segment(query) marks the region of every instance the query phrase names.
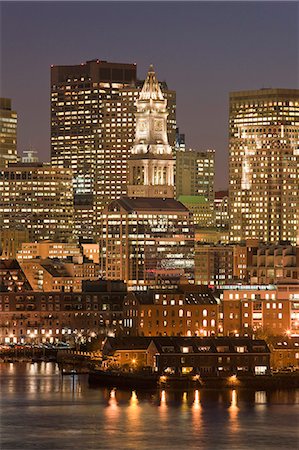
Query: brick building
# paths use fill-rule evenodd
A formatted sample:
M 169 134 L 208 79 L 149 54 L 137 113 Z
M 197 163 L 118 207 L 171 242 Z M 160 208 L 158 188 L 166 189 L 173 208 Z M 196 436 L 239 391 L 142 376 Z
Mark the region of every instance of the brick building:
M 219 318 L 219 303 L 210 290 L 206 289 L 200 290 L 201 289 L 186 291 L 163 291 L 133 292 L 128 293 L 124 303 L 124 330 L 128 335 L 143 336 L 207 336 L 216 335 L 220 329 L 218 318 Z

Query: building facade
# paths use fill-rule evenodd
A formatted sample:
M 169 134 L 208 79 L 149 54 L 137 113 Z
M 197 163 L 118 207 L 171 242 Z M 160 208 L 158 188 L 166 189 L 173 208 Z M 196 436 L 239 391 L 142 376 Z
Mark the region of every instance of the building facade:
M 214 226 L 214 218 L 213 205 L 203 196 L 192 196 L 182 195 L 177 199 L 184 205 L 192 212 L 193 220 L 195 227 L 199 227 L 208 228 Z
M 65 241 L 73 239 L 73 201 L 72 174 L 69 169 L 55 168 L 48 164 L 36 163 L 34 164 L 18 163 L 10 165 L 10 167 L 0 170 L 0 223 L 1 229 L 8 229 L 12 230 L 27 229 L 29 233 L 29 238 L 31 241 L 43 239 L 56 239 L 59 241 Z
M 158 198 L 174 198 L 174 165 L 173 150 L 171 146 L 168 142 L 167 127 L 167 120 L 168 114 L 167 105 L 167 101 L 164 97 L 156 77 L 153 66 L 150 66 L 147 77 L 142 88 L 137 102 L 136 123 L 136 127 L 134 144 L 131 150 L 131 155 L 128 161 L 129 178 L 127 190 L 128 197 Z
M 228 245 L 196 243 L 195 248 L 195 283 L 201 285 L 219 286 L 225 284 L 231 283 L 233 279 L 233 246 Z
M 192 282 L 194 277 L 194 232 L 191 214 L 185 206 L 173 198 L 174 192 L 174 160 L 167 136 L 167 114 L 166 103 L 152 66 L 151 66 L 143 86 L 137 103 L 136 124 L 136 134 L 132 154 L 129 159 L 129 179 L 128 192 L 129 196 L 123 197 L 110 203 L 105 209 L 102 215 L 101 250 L 102 270 L 103 276 L 109 279 L 120 279 L 125 281 L 130 289 L 144 289 L 148 286 L 155 287 L 159 285 L 174 286 L 181 281 Z
M 205 289 L 189 290 L 185 292 L 182 289 L 176 292 L 167 292 L 149 291 L 145 293 L 128 293 L 124 303 L 124 319 L 123 324 L 124 332 L 129 335 L 142 336 L 210 336 L 217 335 L 219 331 L 219 303 L 210 290 Z
M 91 261 L 85 260 L 81 256 L 68 260 L 44 259 L 30 259 L 21 261 L 20 264 L 25 275 L 32 289 L 33 290 L 38 292 L 42 291 L 47 292 L 82 292 L 82 284 L 84 280 L 95 280 L 99 279 L 100 267 Z
M 228 191 L 217 191 L 216 193 L 215 191 L 214 208 L 214 212 L 215 226 L 218 228 L 223 228 L 228 230 L 229 226 L 229 202 Z
M 12 110 L 11 103 L 11 99 L 5 98 L 0 98 L 0 168 L 7 167 L 9 163 L 14 163 L 18 161 L 17 152 L 17 115 L 16 111 Z
M 267 373 L 270 369 L 270 350 L 264 340 L 235 337 L 197 337 L 161 336 L 149 338 L 145 337 L 127 337 L 121 339 L 106 337 L 103 348 L 103 354 L 110 359 L 112 365 L 132 371 L 146 366 L 162 376 L 181 375 L 196 375 L 204 378 L 211 376 L 229 376 L 243 373 L 259 375 Z
M 6 260 L 0 260 L 0 292 L 21 292 L 31 290 L 31 287 L 21 267 L 18 262 L 14 259 L 8 259 Z
M 29 234 L 28 229 L 19 229 L 21 230 L 14 229 L 2 228 L 0 231 L 0 259 L 16 259 L 17 252 L 22 249 L 22 244 L 29 241 Z
M 0 292 L 0 344 L 14 343 L 27 344 L 56 343 L 62 341 L 72 345 L 84 343 L 92 338 L 116 334 L 120 332 L 122 321 L 122 304 L 125 292 L 111 291 L 101 292 L 70 293 L 56 292 L 44 293 L 30 292 L 12 293 Z
M 190 212 L 180 203 L 173 199 L 154 198 L 140 198 L 132 199 L 127 196 L 113 202 L 104 210 L 102 222 L 103 226 L 102 230 L 101 251 L 102 274 L 106 279 L 123 280 L 127 283 L 129 289 L 144 289 L 148 286 L 153 288 L 163 285 L 167 288 L 176 285 L 180 282 L 188 283 L 194 281 L 194 234 L 193 225 L 190 219 Z
M 289 240 L 294 246 L 298 238 L 299 216 L 299 152 L 298 148 L 299 140 L 299 90 L 279 89 L 263 89 L 256 91 L 248 91 L 230 93 L 229 138 L 229 167 L 230 237 L 231 241 L 238 242 L 248 239 L 259 239 L 265 242 L 277 242 L 281 240 Z
M 279 285 L 234 285 L 223 287 L 223 295 L 222 299 L 223 309 L 223 329 L 225 335 L 251 335 L 260 332 L 270 335 L 279 335 L 284 336 L 298 335 L 299 331 L 299 284 Z
M 136 64 L 111 63 L 106 61 L 94 60 L 78 65 L 70 66 L 52 66 L 51 71 L 51 159 L 53 166 L 72 168 L 74 176 L 73 180 L 75 200 L 75 228 L 77 236 L 84 240 L 92 239 L 99 234 L 98 222 L 104 207 L 112 200 L 125 195 L 128 179 L 127 162 L 134 139 L 136 102 L 142 85 L 136 78 Z M 175 139 L 175 91 L 169 91 L 165 83 L 161 85 L 171 107 L 168 118 L 168 134 L 174 145 Z
M 176 190 L 176 196 L 178 199 L 180 195 L 194 196 L 204 196 L 213 206 L 214 198 L 214 189 L 215 167 L 215 150 L 208 150 L 204 152 L 189 149 L 191 150 L 179 151 L 176 152 L 176 178 L 175 182 Z
M 273 244 L 268 244 L 260 242 L 256 240 L 248 240 L 244 243 L 239 245 L 234 245 L 234 274 L 235 278 L 239 279 L 251 284 L 265 284 L 290 283 L 297 282 L 299 278 L 299 247 L 291 245 L 289 242 L 281 242 Z

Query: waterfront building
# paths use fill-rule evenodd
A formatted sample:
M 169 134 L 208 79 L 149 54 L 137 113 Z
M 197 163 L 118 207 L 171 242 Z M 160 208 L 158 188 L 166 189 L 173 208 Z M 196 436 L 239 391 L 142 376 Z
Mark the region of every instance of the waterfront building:
M 274 369 L 299 368 L 299 337 L 288 337 L 283 336 L 272 339 L 268 344 L 271 351 L 271 367 Z
M 299 283 L 294 284 L 282 285 L 232 285 L 222 286 L 223 292 L 220 297 L 221 297 L 223 309 L 223 331 L 225 335 L 251 335 L 260 332 L 270 335 L 282 335 L 289 336 L 299 334 Z
M 102 223 L 101 256 L 103 276 L 107 279 L 122 279 L 127 283 L 129 289 L 145 289 L 147 285 L 154 288 L 158 285 L 173 286 L 184 279 L 187 283 L 194 280 L 194 232 L 191 214 L 187 208 L 173 198 L 174 192 L 174 161 L 171 147 L 168 142 L 167 131 L 167 109 L 165 100 L 154 71 L 151 66 L 137 101 L 136 126 L 136 134 L 130 158 L 128 159 L 129 174 L 128 195 L 112 202 L 105 209 L 102 216 Z
M 222 244 L 212 244 L 196 242 L 195 247 L 195 283 L 201 285 L 218 286 L 231 283 L 233 279 L 233 246 Z
M 17 163 L 0 170 L 0 223 L 1 229 L 8 229 L 12 230 L 27 229 L 29 233 L 29 238 L 31 241 L 43 239 L 54 239 L 58 241 L 65 241 L 73 239 L 73 204 L 72 175 L 70 169 L 56 168 L 48 164 L 36 163 Z
M 166 336 L 152 337 L 128 337 L 121 338 L 106 338 L 103 347 L 103 354 L 110 359 L 110 364 L 132 370 L 143 367 L 151 367 L 153 372 L 163 375 L 183 375 L 190 374 L 202 376 L 234 375 L 240 373 L 248 373 L 257 375 L 266 374 L 270 369 L 270 351 L 265 341 L 247 338 L 209 337 L 182 337 L 176 336 L 170 337 Z
M 189 149 L 184 151 L 176 151 L 176 177 L 175 181 L 176 191 L 176 196 L 178 199 L 181 195 L 188 196 L 204 196 L 212 206 L 213 205 L 214 199 L 214 189 L 215 167 L 215 150 L 208 150 L 204 152 Z
M 116 199 L 126 194 L 126 188 L 128 181 L 127 161 L 133 144 L 135 124 L 136 101 L 139 95 L 142 84 L 136 79 L 137 64 L 112 63 L 106 61 L 94 60 L 78 65 L 68 66 L 51 66 L 51 161 L 54 166 L 71 168 L 73 172 L 73 177 L 75 212 L 75 233 L 82 240 L 89 240 L 99 236 L 100 217 L 103 209 L 111 200 Z M 176 125 L 175 116 L 175 109 L 176 105 L 175 92 L 168 90 L 166 83 L 161 83 L 164 94 L 168 100 L 170 108 L 167 124 L 167 130 L 170 141 L 174 146 Z
M 255 91 L 248 91 L 234 92 L 230 94 L 229 133 L 229 167 L 230 239 L 234 242 L 238 242 L 253 238 L 267 242 L 290 241 L 294 246 L 298 240 L 299 217 L 299 152 L 298 148 L 299 138 L 299 90 L 293 89 L 263 89 Z
M 124 332 L 129 335 L 142 336 L 210 336 L 217 335 L 220 330 L 218 321 L 219 315 L 219 301 L 215 297 L 210 290 L 203 288 L 184 291 L 183 287 L 176 292 L 165 291 L 131 292 L 126 296 L 124 304 L 124 319 L 123 324 Z
M 121 288 L 120 283 L 107 285 L 103 282 L 100 291 L 88 291 L 80 293 L 62 292 L 0 292 L 0 344 L 14 343 L 27 344 L 55 343 L 63 341 L 72 345 L 84 343 L 95 337 L 101 339 L 106 336 L 120 333 L 122 321 L 122 305 L 126 290 Z
M 7 167 L 9 163 L 13 163 L 17 162 L 18 158 L 17 153 L 17 115 L 16 111 L 12 110 L 11 99 L 5 98 L 0 98 L 0 168 Z

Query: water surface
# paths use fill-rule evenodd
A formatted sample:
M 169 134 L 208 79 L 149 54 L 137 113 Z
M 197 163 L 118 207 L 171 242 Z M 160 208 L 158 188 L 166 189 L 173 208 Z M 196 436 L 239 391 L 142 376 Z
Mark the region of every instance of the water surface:
M 72 449 L 84 450 L 99 449 L 121 449 L 155 450 L 172 449 L 228 449 L 232 450 L 253 449 L 299 449 L 299 390 L 268 392 L 228 390 L 219 391 L 207 390 L 184 392 L 155 391 L 151 392 L 137 392 L 114 390 L 102 388 L 89 388 L 86 376 L 60 376 L 57 365 L 50 363 L 38 363 L 34 364 L 20 363 L 1 363 L 0 368 L 1 382 L 1 415 L 0 446 L 1 450 L 29 449 L 61 450 Z

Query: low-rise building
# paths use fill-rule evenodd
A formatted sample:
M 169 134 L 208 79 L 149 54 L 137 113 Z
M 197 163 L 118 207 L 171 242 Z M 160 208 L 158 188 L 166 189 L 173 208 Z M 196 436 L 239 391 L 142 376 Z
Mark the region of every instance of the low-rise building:
M 74 243 L 67 243 L 61 242 L 61 243 L 48 240 L 37 242 L 29 242 L 23 243 L 20 250 L 18 251 L 17 256 L 18 261 L 22 261 L 39 258 L 44 259 L 50 258 L 63 259 L 70 257 L 77 256 L 81 256 L 81 250 L 78 244 Z
M 270 368 L 270 350 L 264 340 L 254 340 L 249 338 L 205 337 L 167 337 L 128 337 L 120 339 L 107 338 L 104 343 L 103 354 L 111 357 L 111 362 L 115 365 L 133 370 L 145 366 L 162 375 L 173 374 L 196 374 L 201 376 L 214 375 L 231 375 L 240 373 L 261 374 L 267 373 Z
M 54 343 L 60 341 L 68 342 L 72 344 L 79 344 L 87 341 L 91 338 L 118 334 L 122 327 L 122 306 L 126 290 L 120 290 L 119 285 L 115 286 L 111 285 L 105 287 L 99 292 L 67 293 L 63 292 L 35 292 L 31 291 L 23 292 L 0 292 L 0 343 L 21 343 L 38 344 L 47 342 Z
M 298 281 L 299 277 L 299 246 L 292 245 L 288 242 L 281 242 L 274 244 L 266 244 L 255 239 L 250 239 L 243 243 L 234 246 L 234 276 L 251 284 L 263 284 L 290 283 Z
M 8 260 L 0 260 L 0 292 L 18 292 L 32 289 L 23 271 L 18 262 L 14 259 L 10 259 Z
M 271 351 L 271 367 L 274 369 L 295 368 L 299 368 L 299 337 L 290 337 L 279 337 L 273 340 L 273 338 L 269 344 L 269 347 Z
M 99 279 L 100 271 L 100 266 L 89 260 L 85 260 L 80 255 L 77 260 L 75 257 L 69 260 L 43 259 L 35 259 L 23 260 L 20 264 L 25 275 L 34 291 L 57 292 L 57 291 L 70 292 L 82 292 L 82 280 L 95 280 Z
M 124 303 L 124 332 L 130 335 L 141 336 L 206 336 L 217 335 L 220 330 L 218 319 L 219 317 L 219 302 L 209 289 L 204 288 L 202 289 L 184 290 L 183 289 L 176 291 L 158 291 L 136 292 L 129 292 Z
M 299 333 L 299 284 L 290 284 L 288 285 L 233 285 L 223 286 L 222 302 L 223 312 L 223 330 L 225 335 L 253 335 L 258 331 L 262 331 L 269 335 L 285 335 L 287 336 Z

